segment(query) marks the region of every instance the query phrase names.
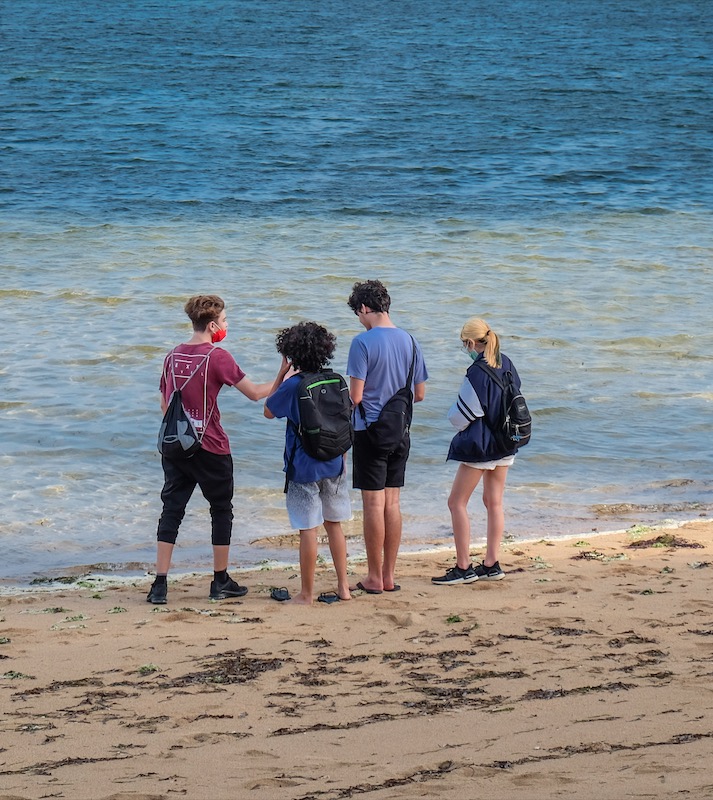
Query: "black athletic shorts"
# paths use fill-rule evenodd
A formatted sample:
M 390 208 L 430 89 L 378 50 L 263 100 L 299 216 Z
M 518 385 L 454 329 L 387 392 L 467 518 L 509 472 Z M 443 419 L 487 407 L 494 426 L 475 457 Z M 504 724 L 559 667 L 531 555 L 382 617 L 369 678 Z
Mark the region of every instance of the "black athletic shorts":
M 371 444 L 367 431 L 355 431 L 352 452 L 353 474 L 353 488 L 362 490 L 377 491 L 386 488 L 399 488 L 404 486 L 406 465 L 410 450 L 410 439 L 408 435 L 395 451 L 385 453 L 374 448 Z

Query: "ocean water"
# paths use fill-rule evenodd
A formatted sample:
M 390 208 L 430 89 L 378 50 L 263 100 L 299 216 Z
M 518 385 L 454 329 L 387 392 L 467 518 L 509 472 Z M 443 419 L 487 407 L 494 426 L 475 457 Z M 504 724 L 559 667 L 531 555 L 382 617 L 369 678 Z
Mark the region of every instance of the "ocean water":
M 377 3 L 194 0 L 97 4 L 18 0 L 0 12 L 0 320 L 5 337 L 0 364 L 0 583 L 11 584 L 85 568 L 139 575 L 152 565 L 162 472 L 154 444 L 159 422 L 158 379 L 165 351 L 191 334 L 181 308 L 189 295 L 214 291 L 226 298 L 230 330 L 226 345 L 252 380 L 269 380 L 276 370 L 275 331 L 301 319 L 316 319 L 337 333 L 336 369 L 344 369 L 349 341 L 361 329 L 345 302 L 354 281 L 378 276 L 391 291 L 393 319 L 420 339 L 431 374 L 425 402 L 416 407 L 412 456 L 403 497 L 406 548 L 451 544 L 446 500 L 455 466 L 444 462 L 452 430 L 445 417 L 468 363 L 459 346 L 459 326 L 473 314 L 487 318 L 518 367 L 534 418 L 534 436 L 510 472 L 506 499 L 508 536 L 570 535 L 707 515 L 713 507 L 713 334 L 710 327 L 713 184 L 713 20 L 704 1 L 626 4 L 613 0 L 546 0 Z M 223 389 L 220 405 L 236 463 L 234 557 L 242 565 L 295 558 L 271 538 L 289 532 L 282 492 L 282 427 L 237 392 Z M 178 570 L 210 568 L 207 509 L 197 493 L 184 523 L 173 563 Z M 484 514 L 476 495 L 472 502 L 475 544 L 483 537 Z

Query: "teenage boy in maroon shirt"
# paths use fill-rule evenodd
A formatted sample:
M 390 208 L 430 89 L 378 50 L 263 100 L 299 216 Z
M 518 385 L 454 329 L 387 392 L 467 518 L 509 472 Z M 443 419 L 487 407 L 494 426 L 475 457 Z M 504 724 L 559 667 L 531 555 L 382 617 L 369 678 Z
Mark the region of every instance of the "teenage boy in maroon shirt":
M 166 411 L 175 384 L 182 392 L 183 405 L 202 436 L 202 446 L 190 459 L 181 460 L 162 459 L 165 480 L 161 495 L 163 510 L 158 524 L 156 578 L 147 596 L 147 602 L 164 605 L 167 601 L 167 576 L 179 527 L 183 519 L 188 502 L 197 484 L 210 505 L 214 568 L 209 597 L 214 600 L 244 596 L 248 590 L 229 577 L 227 570 L 232 529 L 233 465 L 229 440 L 221 425 L 217 399 L 218 393 L 224 385 L 233 386 L 252 401 L 264 399 L 281 385 L 286 369 L 282 366 L 274 382 L 257 384 L 248 379 L 230 354 L 215 344 L 226 338 L 228 327 L 224 301 L 214 294 L 190 297 L 184 309 L 193 324 L 193 335 L 191 339 L 173 349 L 166 357 L 160 384 L 162 413 Z

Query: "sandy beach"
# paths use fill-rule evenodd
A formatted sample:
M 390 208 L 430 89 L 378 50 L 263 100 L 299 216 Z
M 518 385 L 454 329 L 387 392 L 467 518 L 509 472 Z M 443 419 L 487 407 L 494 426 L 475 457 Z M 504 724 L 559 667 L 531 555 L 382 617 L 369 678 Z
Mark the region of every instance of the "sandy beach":
M 586 798 L 713 797 L 710 756 L 713 745 L 713 602 L 709 590 L 713 568 L 713 524 L 701 521 L 670 530 L 639 529 L 581 540 L 507 544 L 501 558 L 506 580 L 455 587 L 433 587 L 428 579 L 452 564 L 452 552 L 403 557 L 399 568 L 401 591 L 305 608 L 270 601 L 269 588 L 282 585 L 296 592 L 299 580 L 295 569 L 265 570 L 240 575 L 251 591 L 244 599 L 211 603 L 207 598 L 209 576 L 197 575 L 169 584 L 169 605 L 155 607 L 144 602 L 149 580 L 100 589 L 90 584 L 0 597 L 0 799 L 71 798 L 75 800 L 166 800 L 173 798 L 336 800 L 343 798 Z M 317 590 L 334 589 L 330 567 L 319 567 Z

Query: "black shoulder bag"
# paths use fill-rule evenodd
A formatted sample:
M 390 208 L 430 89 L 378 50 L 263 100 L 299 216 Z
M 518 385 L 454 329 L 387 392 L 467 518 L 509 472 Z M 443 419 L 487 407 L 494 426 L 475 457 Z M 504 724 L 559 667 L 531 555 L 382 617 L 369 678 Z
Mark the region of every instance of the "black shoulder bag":
M 370 424 L 366 423 L 366 415 L 360 402 L 359 410 L 367 428 L 370 443 L 375 450 L 388 453 L 393 452 L 404 440 L 409 433 L 412 419 L 413 407 L 413 397 L 412 384 L 415 366 L 416 354 L 416 346 L 415 341 L 411 335 L 412 345 L 412 358 L 406 385 L 398 390 L 384 405 L 377 420 Z

